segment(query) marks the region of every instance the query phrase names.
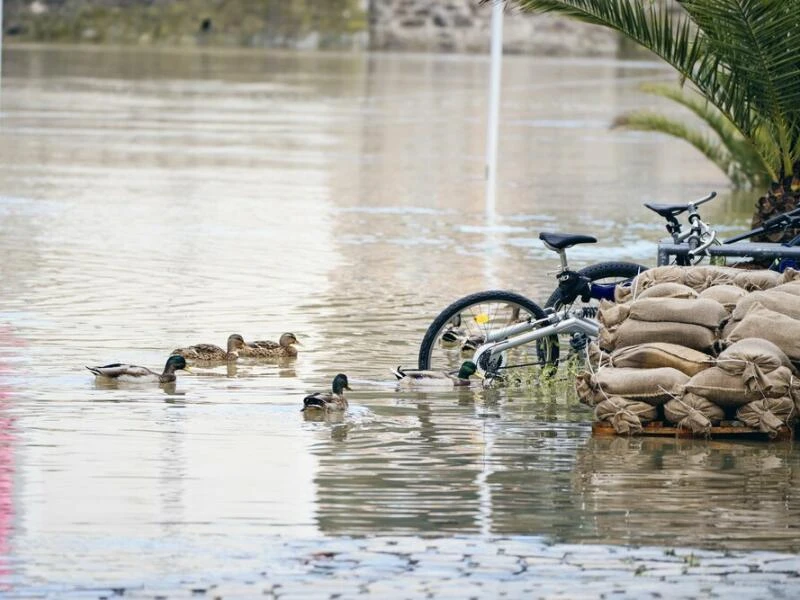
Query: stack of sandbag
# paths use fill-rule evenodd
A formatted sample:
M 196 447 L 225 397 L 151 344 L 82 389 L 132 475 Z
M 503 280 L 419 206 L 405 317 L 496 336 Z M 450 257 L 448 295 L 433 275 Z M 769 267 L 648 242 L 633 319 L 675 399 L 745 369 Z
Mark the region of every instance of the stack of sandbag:
M 798 394 L 798 381 L 793 366 L 784 352 L 774 344 L 762 338 L 745 338 L 730 346 L 717 357 L 715 366 L 692 377 L 685 387 L 686 395 L 694 395 L 711 402 L 722 409 L 726 418 L 735 418 L 773 436 L 784 426 L 792 427 L 798 413 L 794 408 L 794 399 Z M 791 404 L 791 410 L 786 409 Z
M 607 351 L 653 342 L 677 344 L 700 351 L 710 351 L 718 339 L 721 326 L 730 314 L 722 304 L 712 298 L 659 296 L 639 298 L 630 302 L 615 304 L 608 302 L 601 304 L 598 317 L 602 326 L 599 338 L 600 347 Z M 650 289 L 655 290 L 662 286 L 658 285 Z
M 800 280 L 800 272 L 789 269 L 782 274 L 768 270 L 742 270 L 731 267 L 713 266 L 679 266 L 671 265 L 650 269 L 641 273 L 627 285 L 619 286 L 615 289 L 615 302 L 627 302 L 640 298 L 645 291 L 653 287 L 668 284 L 676 284 L 690 288 L 699 294 L 711 288 L 722 286 L 732 286 L 740 288 L 746 292 L 771 289 L 778 285 L 792 281 Z
M 609 421 L 618 433 L 637 433 L 647 421 L 663 419 L 697 433 L 708 433 L 720 421 L 736 419 L 771 435 L 795 422 L 800 404 L 800 389 L 792 361 L 800 361 L 800 273 L 789 270 L 783 274 L 770 271 L 747 271 L 723 267 L 685 267 L 669 266 L 642 272 L 629 286 L 616 289 L 616 303 L 602 302 L 599 313 L 601 328 L 597 345 L 590 346 L 589 371 L 578 376 L 577 390 L 581 401 L 595 408 L 595 419 Z M 727 348 L 718 356 L 714 355 L 722 348 Z
M 788 293 L 784 286 L 766 291 L 749 293 L 738 302 L 722 332 L 722 338 L 728 342 L 734 342 L 751 337 L 762 337 L 771 341 L 780 347 L 792 360 L 800 360 L 800 294 Z M 791 287 L 800 288 L 798 284 L 787 284 Z
M 675 368 L 665 367 L 639 369 L 635 368 L 604 366 L 594 371 L 586 371 L 578 375 L 576 387 L 581 402 L 593 407 L 597 421 L 609 421 L 618 433 L 636 433 L 641 430 L 643 425 L 656 419 L 658 415 L 657 407 L 681 393 L 689 377 Z
M 654 342 L 619 348 L 611 353 L 603 352 L 597 343 L 589 344 L 589 370 L 579 375 L 576 385 L 579 398 L 584 403 L 594 408 L 596 420 L 609 422 L 618 434 L 633 434 L 639 432 L 645 423 L 664 418 L 658 408 L 669 406 L 684 395 L 685 387 L 691 377 L 715 365 L 714 359 L 709 355 L 687 347 L 670 343 Z

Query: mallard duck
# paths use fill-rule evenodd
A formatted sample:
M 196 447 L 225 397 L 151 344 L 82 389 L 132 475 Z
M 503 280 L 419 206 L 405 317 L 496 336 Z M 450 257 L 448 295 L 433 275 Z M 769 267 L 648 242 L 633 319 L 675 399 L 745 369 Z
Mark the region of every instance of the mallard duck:
M 461 354 L 465 356 L 472 356 L 479 347 L 484 344 L 485 336 L 481 335 L 474 335 L 467 338 L 464 341 L 461 347 Z
M 440 341 L 443 348 L 456 348 L 462 340 L 466 337 L 466 333 L 462 326 L 462 321 L 461 314 L 458 313 L 448 322 L 441 336 Z
M 294 333 L 283 333 L 278 342 L 265 340 L 263 341 L 256 341 L 246 344 L 244 348 L 239 351 L 241 356 L 260 358 L 296 357 L 298 352 L 294 344 L 300 344 Z
M 86 367 L 89 370 L 96 376 L 116 380 L 144 382 L 151 381 L 161 383 L 168 383 L 176 381 L 175 371 L 180 370 L 190 371 L 183 356 L 171 355 L 167 360 L 162 373 L 160 374 L 145 367 L 134 365 L 119 363 L 115 363 L 102 366 Z
M 465 386 L 470 385 L 470 378 L 473 374 L 482 379 L 482 375 L 477 372 L 477 367 L 475 363 L 471 361 L 465 361 L 457 372 L 450 372 L 430 370 L 406 369 L 398 368 L 391 371 L 399 380 L 399 385 L 406 387 L 414 387 L 433 386 L 442 387 Z
M 179 348 L 172 351 L 172 355 L 178 355 L 190 360 L 209 361 L 231 361 L 236 360 L 239 356 L 241 351 L 246 345 L 242 336 L 238 334 L 231 334 L 227 341 L 227 351 L 213 344 L 199 344 L 183 348 Z
M 332 392 L 317 392 L 309 395 L 304 398 L 302 411 L 313 410 L 336 411 L 343 411 L 347 409 L 348 403 L 343 393 L 344 390 L 352 390 L 349 386 L 347 376 L 341 373 L 336 375 L 332 382 Z

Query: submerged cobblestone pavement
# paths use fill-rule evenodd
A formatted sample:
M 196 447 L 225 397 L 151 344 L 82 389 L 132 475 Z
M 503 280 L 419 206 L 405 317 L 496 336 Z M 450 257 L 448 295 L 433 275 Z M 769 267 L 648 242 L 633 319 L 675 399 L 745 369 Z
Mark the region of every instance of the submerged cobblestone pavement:
M 265 570 L 247 577 L 215 581 L 212 575 L 153 585 L 134 585 L 97 589 L 44 589 L 12 592 L 6 598 L 127 598 L 161 600 L 173 598 L 313 598 L 340 599 L 364 597 L 453 599 L 488 598 L 588 598 L 640 599 L 645 598 L 698 598 L 775 599 L 800 597 L 800 559 L 797 555 L 769 552 L 726 552 L 683 549 L 637 548 L 591 545 L 548 544 L 539 538 L 440 538 L 432 539 L 385 537 L 361 539 L 345 538 L 283 543 L 280 560 L 265 566 Z

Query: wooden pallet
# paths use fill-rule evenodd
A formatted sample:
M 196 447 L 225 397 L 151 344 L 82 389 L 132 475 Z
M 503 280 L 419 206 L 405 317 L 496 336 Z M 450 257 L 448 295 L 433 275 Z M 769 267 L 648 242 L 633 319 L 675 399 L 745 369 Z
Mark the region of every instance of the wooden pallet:
M 735 425 L 730 422 L 724 422 L 720 426 L 712 426 L 709 436 L 710 439 L 730 439 L 776 441 L 784 441 L 793 439 L 793 431 L 786 427 L 781 428 L 776 436 L 771 438 L 766 434 L 742 424 Z M 679 429 L 674 425 L 658 421 L 654 421 L 645 425 L 642 431 L 632 435 L 641 436 L 669 436 L 683 438 L 704 438 L 703 434 L 695 434 L 687 429 Z M 592 433 L 596 436 L 618 436 L 627 434 L 618 434 L 609 422 L 593 422 L 592 427 Z

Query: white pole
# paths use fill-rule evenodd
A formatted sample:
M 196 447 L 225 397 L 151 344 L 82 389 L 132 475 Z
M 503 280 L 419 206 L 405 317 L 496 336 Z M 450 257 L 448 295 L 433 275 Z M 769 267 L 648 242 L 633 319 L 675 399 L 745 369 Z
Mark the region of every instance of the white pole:
M 4 4 L 3 0 L 0 0 L 0 88 L 2 83 L 2 54 L 3 32 L 3 4 Z
M 486 164 L 485 172 L 487 181 L 486 196 L 486 212 L 490 215 L 494 215 L 496 200 L 496 192 L 499 114 L 501 69 L 503 41 L 503 23 L 504 3 L 500 0 L 495 0 L 492 8 L 491 31 L 491 51 L 489 103 L 487 139 Z

